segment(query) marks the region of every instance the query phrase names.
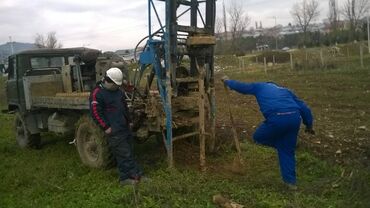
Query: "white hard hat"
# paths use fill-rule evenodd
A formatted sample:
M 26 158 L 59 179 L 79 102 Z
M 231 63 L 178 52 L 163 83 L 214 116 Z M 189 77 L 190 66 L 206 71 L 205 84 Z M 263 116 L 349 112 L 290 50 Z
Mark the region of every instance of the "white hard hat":
M 106 75 L 109 78 L 116 84 L 118 85 L 122 85 L 123 78 L 123 74 L 121 70 L 118 68 L 114 68 L 116 67 L 112 68 L 111 68 L 107 70 Z

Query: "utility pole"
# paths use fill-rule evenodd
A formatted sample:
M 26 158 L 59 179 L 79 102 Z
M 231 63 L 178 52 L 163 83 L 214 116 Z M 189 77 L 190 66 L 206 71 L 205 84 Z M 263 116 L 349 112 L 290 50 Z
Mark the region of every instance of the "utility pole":
M 10 45 L 11 49 L 11 54 L 14 54 L 14 50 L 12 38 L 13 37 L 9 36 Z
M 226 10 L 225 5 L 223 0 L 223 22 L 225 37 L 226 40 L 228 40 L 227 33 L 227 21 Z
M 227 23 L 226 10 L 224 0 L 223 2 L 223 21 L 224 31 L 226 34 L 227 30 Z
M 277 17 L 275 16 L 274 15 L 275 23 L 276 34 L 275 38 L 276 50 L 278 50 L 278 36 L 279 34 L 277 32 Z
M 278 35 L 279 37 L 277 26 L 277 17 L 275 16 L 271 17 L 275 19 L 275 27 L 274 25 L 275 31 L 275 49 L 278 50 Z

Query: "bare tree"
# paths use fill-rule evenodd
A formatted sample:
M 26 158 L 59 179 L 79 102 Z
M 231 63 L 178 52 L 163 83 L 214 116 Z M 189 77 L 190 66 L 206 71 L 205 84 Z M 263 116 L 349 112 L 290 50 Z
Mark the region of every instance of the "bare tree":
M 35 43 L 36 47 L 41 48 L 62 48 L 62 44 L 59 42 L 58 41 L 56 37 L 56 32 L 49 32 L 47 35 L 46 39 L 45 36 L 41 34 L 36 34 L 35 41 Z
M 223 32 L 223 22 L 221 18 L 220 17 L 216 17 L 215 26 L 215 33 L 219 35 L 221 35 Z
M 329 0 L 329 12 L 328 17 L 330 25 L 330 29 L 333 31 L 335 31 L 337 30 L 339 25 L 338 26 L 339 20 L 339 14 L 337 0 Z
M 226 39 L 226 33 L 223 32 L 223 22 L 222 18 L 218 17 L 217 16 L 215 23 L 215 31 L 217 38 L 218 36 L 218 41 L 216 47 L 216 53 L 220 53 L 224 52 L 224 43 Z
M 35 38 L 35 42 L 34 45 L 38 48 L 45 48 L 45 44 L 46 46 L 45 41 L 46 43 L 44 36 L 40 34 L 37 33 Z
M 243 34 L 246 30 L 250 22 L 250 18 L 245 11 L 245 7 L 244 2 L 243 0 L 230 0 L 230 4 L 228 9 L 228 13 L 230 18 L 230 30 L 232 38 L 232 46 L 233 50 L 235 50 L 237 45 L 237 41 L 241 39 Z
M 305 37 L 309 27 L 309 26 L 313 20 L 314 21 L 320 14 L 319 9 L 319 4 L 318 0 L 302 0 L 302 2 L 294 4 L 291 11 L 291 14 L 296 23 L 301 27 L 301 29 L 305 35 Z
M 369 10 L 370 6 L 369 4 L 369 0 L 346 0 L 343 7 L 342 11 L 343 15 L 349 22 L 351 31 L 355 32 L 356 30 L 360 29 L 361 24 L 360 23 L 361 19 L 363 19 L 366 15 Z
M 223 0 L 223 24 L 225 35 L 227 32 L 227 19 L 225 5 Z

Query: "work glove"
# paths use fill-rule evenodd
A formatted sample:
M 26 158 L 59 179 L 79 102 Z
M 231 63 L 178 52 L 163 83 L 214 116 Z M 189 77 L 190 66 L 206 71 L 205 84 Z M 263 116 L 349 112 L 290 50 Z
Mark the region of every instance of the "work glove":
M 315 135 L 315 131 L 311 128 L 307 128 L 306 126 L 305 133 L 307 133 L 313 135 Z
M 224 75 L 221 79 L 221 80 L 223 83 L 227 80 L 229 80 L 229 77 L 226 75 Z

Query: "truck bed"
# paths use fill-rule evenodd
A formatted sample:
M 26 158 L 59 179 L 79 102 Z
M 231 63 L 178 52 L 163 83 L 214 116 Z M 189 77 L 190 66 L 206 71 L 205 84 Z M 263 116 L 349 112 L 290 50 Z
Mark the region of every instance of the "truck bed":
M 89 92 L 82 92 L 64 93 L 62 78 L 60 74 L 53 74 L 51 75 L 31 76 L 27 76 L 23 78 L 23 82 L 25 95 L 26 109 L 29 110 L 39 108 L 69 109 L 84 110 L 89 110 Z

